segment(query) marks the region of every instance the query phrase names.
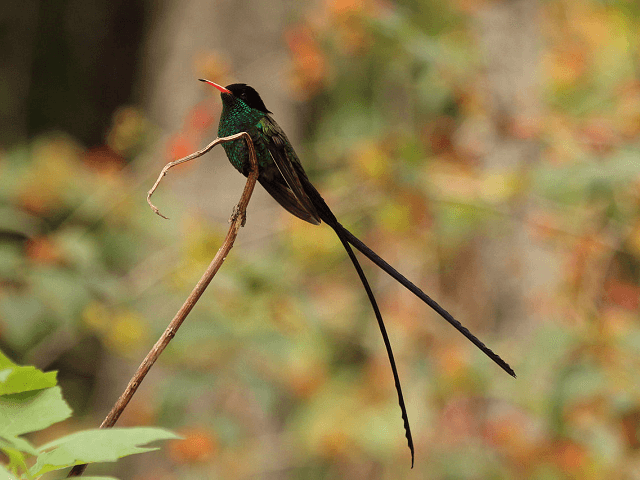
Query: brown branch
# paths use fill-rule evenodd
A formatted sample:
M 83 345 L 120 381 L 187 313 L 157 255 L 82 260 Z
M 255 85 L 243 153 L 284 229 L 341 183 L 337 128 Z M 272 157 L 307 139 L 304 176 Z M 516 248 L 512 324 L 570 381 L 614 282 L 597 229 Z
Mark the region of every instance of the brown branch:
M 258 175 L 258 168 L 254 145 L 248 133 L 243 132 L 232 136 L 218 138 L 203 149 L 179 160 L 167 164 L 163 169 L 154 185 L 147 195 L 147 201 L 155 213 L 165 218 L 151 202 L 150 198 L 160 182 L 169 169 L 181 163 L 198 158 L 218 144 L 239 139 L 244 136 L 248 146 L 251 168 L 242 195 L 231 216 L 231 225 L 224 242 L 207 269 L 169 325 L 138 368 L 124 391 L 100 426 L 100 428 L 109 428 L 114 425 L 133 396 L 142 381 L 162 352 L 175 335 L 178 329 L 201 296 L 221 266 L 233 245 L 239 230 L 244 224 L 246 217 L 246 209 L 256 183 Z M 88 465 L 83 464 L 74 466 L 67 477 L 81 476 Z

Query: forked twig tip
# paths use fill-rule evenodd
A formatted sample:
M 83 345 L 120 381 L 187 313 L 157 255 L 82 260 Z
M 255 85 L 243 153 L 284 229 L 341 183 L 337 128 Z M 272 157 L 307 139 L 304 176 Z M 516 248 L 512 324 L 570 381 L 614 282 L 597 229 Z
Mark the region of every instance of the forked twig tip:
M 154 210 L 155 213 L 162 218 L 166 220 L 169 220 L 169 217 L 167 217 L 162 214 L 156 209 L 157 210 Z
M 150 191 L 147 196 L 147 202 L 154 213 L 163 218 L 168 220 L 168 217 L 167 217 L 160 213 L 159 209 L 150 201 L 150 197 L 153 192 L 151 191 Z

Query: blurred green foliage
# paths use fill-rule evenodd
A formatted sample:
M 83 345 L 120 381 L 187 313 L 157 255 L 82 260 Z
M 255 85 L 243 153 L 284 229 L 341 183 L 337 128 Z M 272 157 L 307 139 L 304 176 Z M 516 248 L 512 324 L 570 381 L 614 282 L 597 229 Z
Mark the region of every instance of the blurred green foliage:
M 284 32 L 291 54 L 290 92 L 304 102 L 304 143 L 296 146 L 308 172 L 344 225 L 445 305 L 473 294 L 476 247 L 513 224 L 520 225 L 541 249 L 552 253 L 558 288 L 526 292 L 531 325 L 511 325 L 508 311 L 501 329 L 477 302 L 471 318 L 459 318 L 515 367 L 520 379 L 509 379 L 414 299 L 379 272 L 367 269 L 388 326 L 404 387 L 416 448 L 416 472 L 411 472 L 387 360 L 370 308 L 342 249 L 330 229 L 308 225 L 282 213 L 279 239 L 249 254 L 238 244 L 120 421 L 126 425 L 159 424 L 178 430 L 185 439 L 171 444 L 166 454 L 139 468 L 138 478 L 241 478 L 271 474 L 279 478 L 329 478 L 556 479 L 639 478 L 640 391 L 635 377 L 640 361 L 640 244 L 638 136 L 640 132 L 639 9 L 633 1 L 541 1 L 541 116 L 507 119 L 499 133 L 511 141 L 533 143 L 538 153 L 534 161 L 519 169 L 488 170 L 481 162 L 496 134 L 474 21 L 490 3 L 479 0 L 381 2 L 329 0 Z M 88 425 L 100 423 L 96 405 L 117 398 L 129 374 L 164 328 L 208 264 L 223 239 L 226 224 L 213 226 L 195 213 L 166 223 L 150 212 L 143 198 L 162 162 L 143 172 L 140 154 L 155 136 L 143 112 L 128 108 L 117 112 L 105 146 L 87 150 L 65 135 L 46 135 L 1 153 L 0 166 L 0 344 L 18 359 L 57 368 L 71 404 L 86 411 Z M 199 139 L 219 112 L 217 101 L 196 105 L 188 115 Z M 167 147 L 172 157 L 190 153 L 194 132 L 177 132 Z M 104 382 L 125 361 L 125 378 Z
M 73 466 L 91 462 L 112 462 L 129 455 L 157 450 L 143 445 L 159 440 L 177 438 L 173 433 L 156 428 L 121 428 L 84 430 L 63 436 L 38 447 L 34 446 L 24 438 L 25 434 L 45 429 L 70 417 L 72 412 L 62 397 L 62 391 L 57 385 L 56 372 L 43 372 L 31 366 L 18 366 L 0 351 L 0 450 L 8 461 L 5 468 L 0 466 L 0 474 L 8 480 L 27 479 L 32 480 L 41 478 L 48 473 L 68 469 Z M 108 480 L 114 477 L 86 477 Z

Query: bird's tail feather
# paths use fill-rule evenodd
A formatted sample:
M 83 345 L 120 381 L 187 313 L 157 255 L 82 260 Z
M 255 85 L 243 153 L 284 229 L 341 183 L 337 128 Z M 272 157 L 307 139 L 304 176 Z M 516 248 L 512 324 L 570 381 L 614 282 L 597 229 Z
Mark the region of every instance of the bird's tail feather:
M 414 447 L 409 423 L 400 382 L 392 349 L 386 330 L 381 314 L 371 288 L 351 246 L 349 239 L 344 236 L 344 232 L 348 232 L 343 228 L 341 229 L 333 227 L 348 254 L 353 264 L 364 287 L 376 317 L 387 352 L 393 375 L 396 388 L 407 440 L 411 455 L 412 469 L 414 462 Z
M 422 300 L 462 334 L 506 372 L 512 376 L 516 377 L 514 370 L 498 355 L 490 349 L 442 307 L 415 285 L 391 266 L 344 227 L 336 221 L 336 225 L 331 225 L 338 235 L 343 244 L 346 242 L 352 245 L 379 267 Z M 365 279 L 362 274 L 360 279 Z M 356 265 L 356 270 L 360 267 Z M 367 281 L 363 280 L 363 284 Z

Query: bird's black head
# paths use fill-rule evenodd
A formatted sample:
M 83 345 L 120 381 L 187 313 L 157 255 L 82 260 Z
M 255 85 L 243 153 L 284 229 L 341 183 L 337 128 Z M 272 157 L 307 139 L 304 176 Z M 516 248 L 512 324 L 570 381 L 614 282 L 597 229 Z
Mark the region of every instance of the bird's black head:
M 223 103 L 226 107 L 232 107 L 236 100 L 239 100 L 251 109 L 257 110 L 266 114 L 271 113 L 266 107 L 260 96 L 256 90 L 246 84 L 242 83 L 232 84 L 225 87 L 205 79 L 198 79 L 201 81 L 213 86 L 221 92 Z
M 251 108 L 256 109 L 265 113 L 271 113 L 266 107 L 263 101 L 257 91 L 249 85 L 242 83 L 237 83 L 226 86 L 225 88 L 233 94 L 233 96 L 243 101 L 248 106 Z

